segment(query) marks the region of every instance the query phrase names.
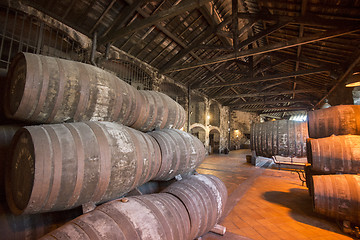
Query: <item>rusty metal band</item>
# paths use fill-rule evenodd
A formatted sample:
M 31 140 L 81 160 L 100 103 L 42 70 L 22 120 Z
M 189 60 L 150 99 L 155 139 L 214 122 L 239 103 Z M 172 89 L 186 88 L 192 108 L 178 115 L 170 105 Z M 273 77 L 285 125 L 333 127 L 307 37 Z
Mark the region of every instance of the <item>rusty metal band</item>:
M 134 124 L 132 126 L 133 128 L 138 129 L 142 129 L 143 126 L 148 118 L 150 109 L 148 105 L 148 103 L 147 96 L 141 91 L 139 91 L 139 96 L 144 100 L 144 104 L 140 107 L 140 113 Z M 137 100 L 136 102 L 138 102 Z
M 35 174 L 32 194 L 31 195 L 31 202 L 34 202 L 36 205 L 32 208 L 32 212 L 40 211 L 45 203 L 45 198 L 47 198 L 48 193 L 50 189 L 49 188 L 52 178 L 53 174 L 52 170 L 53 166 L 53 162 L 48 160 L 53 158 L 53 152 L 51 147 L 52 143 L 48 132 L 41 126 L 35 129 L 34 135 L 29 131 L 32 137 L 34 147 L 35 157 Z M 46 155 L 49 154 L 49 156 Z
M 93 226 L 88 225 L 87 223 L 83 221 L 79 218 L 78 218 L 71 222 L 76 225 L 83 230 L 84 234 L 85 232 L 87 236 L 88 234 L 89 239 L 94 240 L 101 240 L 102 238 L 98 234 L 92 227 Z
M 190 226 L 191 228 L 190 221 L 190 216 L 187 210 L 181 201 L 179 201 L 179 199 L 172 195 L 168 194 L 169 195 L 168 198 L 172 198 L 175 200 L 171 201 L 171 202 L 174 207 L 175 212 L 175 216 L 179 216 L 177 218 L 178 222 L 177 226 L 182 226 L 181 230 L 183 230 L 182 233 L 184 235 L 180 236 L 180 239 L 187 239 L 190 234 Z
M 160 224 L 161 229 L 162 229 L 165 234 L 165 239 L 173 239 L 172 233 L 172 229 L 173 230 L 169 224 L 169 222 L 163 214 L 156 205 L 151 202 L 153 201 L 151 201 L 146 198 L 142 197 L 142 198 L 134 196 L 136 197 L 133 197 L 144 204 L 142 205 L 144 205 L 150 209 L 150 211 L 154 213 L 154 217 L 157 219 Z M 155 200 L 159 201 L 166 209 L 166 206 L 164 206 L 164 202 L 160 202 L 161 198 Z M 148 197 L 152 197 L 150 194 Z
M 80 115 L 85 113 L 85 112 L 89 98 L 90 85 L 89 78 L 90 80 L 90 75 L 85 67 L 86 65 L 81 63 L 77 63 L 76 66 L 78 67 L 79 71 L 79 78 L 78 83 L 80 86 L 80 96 L 79 101 L 73 118 L 76 122 L 82 119 Z
M 165 130 L 164 133 L 164 135 L 168 135 L 170 139 L 172 139 L 175 144 L 175 148 L 173 152 L 176 154 L 172 156 L 171 161 L 170 161 L 172 165 L 174 170 L 173 173 L 169 174 L 169 176 L 175 176 L 178 174 L 180 165 L 182 161 L 182 157 L 181 153 L 183 152 L 183 149 L 180 148 L 179 143 L 176 138 L 175 135 L 174 137 L 171 130 Z M 184 151 L 187 151 L 189 149 L 184 149 Z
M 200 232 L 204 232 L 208 220 L 206 216 L 206 212 L 203 200 L 198 198 L 201 194 L 192 188 L 186 188 L 186 190 L 181 189 L 180 184 L 176 186 L 171 186 L 165 191 L 170 194 L 171 194 L 179 199 L 184 205 L 189 215 L 190 221 L 190 232 L 192 239 L 196 238 Z M 200 209 L 195 205 L 195 201 L 200 204 Z M 190 190 L 190 194 L 185 192 Z
M 57 112 L 63 101 L 65 89 L 66 82 L 67 80 L 65 76 L 65 71 L 64 67 L 62 63 L 62 60 L 55 58 L 56 61 L 58 66 L 59 76 L 59 89 L 58 89 L 56 98 L 54 106 L 52 111 L 50 115 L 46 121 L 48 123 L 53 121 L 55 116 L 56 116 Z
M 147 120 L 144 124 L 144 130 L 147 131 L 152 130 L 156 121 L 158 114 L 157 109 L 156 100 L 152 93 L 153 92 L 148 91 L 144 93 L 148 94 L 147 95 L 149 108 L 149 112 Z M 153 102 L 151 105 L 150 100 L 151 98 Z M 152 116 L 152 120 L 150 120 L 151 118 Z
M 76 181 L 72 196 L 70 198 L 67 204 L 67 207 L 72 207 L 76 203 L 80 196 L 82 188 L 83 188 L 84 175 L 85 157 L 84 146 L 79 132 L 78 131 L 73 125 L 66 123 L 64 125 L 70 132 L 72 136 L 75 143 L 75 148 L 77 167 L 76 177 Z
M 38 66 L 32 57 L 28 54 L 24 55 L 24 56 L 26 60 L 26 67 L 27 69 L 26 74 L 26 78 L 23 95 L 18 107 L 18 108 L 14 116 L 15 117 L 19 116 L 28 119 L 31 117 L 31 112 L 29 111 L 33 106 L 34 102 L 33 101 L 35 100 L 33 96 L 35 91 L 36 93 L 37 91 L 37 85 L 36 80 L 39 79 L 35 76 L 38 72 L 39 71 Z M 23 114 L 27 114 L 26 116 Z
M 127 84 L 123 84 L 125 92 L 122 91 L 123 95 L 122 110 L 126 110 L 126 111 L 122 117 L 122 118 L 124 122 L 123 124 L 128 125 L 132 123 L 128 122 L 125 122 L 125 120 L 129 121 L 130 114 L 135 110 L 136 104 L 138 102 L 136 98 L 135 100 L 135 93 L 133 89 L 131 89 L 131 86 Z M 129 100 L 127 104 L 126 105 L 126 101 L 124 101 L 124 97 L 125 95 L 128 99 Z M 135 108 L 134 106 L 135 103 Z
M 166 157 L 165 156 L 164 151 L 169 148 L 164 144 L 169 142 L 168 141 L 164 141 L 163 137 L 159 131 L 154 131 L 149 134 L 159 147 L 160 151 L 160 165 L 158 169 L 159 169 L 155 174 L 154 172 L 154 177 L 157 176 L 156 180 L 157 179 L 160 179 L 164 177 L 166 172 L 170 169 L 170 165 L 169 161 L 164 161 Z
M 119 228 L 119 232 L 120 232 L 126 237 L 123 239 L 133 240 L 133 239 L 142 239 L 135 229 L 135 227 L 131 221 L 129 220 L 128 216 L 121 212 L 117 209 L 111 204 L 107 204 L 105 205 L 100 206 L 102 207 L 97 208 L 97 210 L 102 212 L 112 218 Z
M 69 237 L 72 237 L 66 234 L 67 231 L 60 229 L 62 230 L 58 229 L 57 229 L 45 236 L 43 237 L 49 238 L 47 237 L 51 237 L 55 239 L 69 239 Z M 79 229 L 79 227 L 71 222 L 67 224 L 71 225 L 74 229 L 75 228 Z M 83 231 L 82 229 L 79 230 Z
M 159 127 L 161 129 L 163 129 L 167 124 L 169 111 L 169 107 L 163 95 L 161 94 L 159 94 L 160 99 L 161 98 L 163 109 L 163 116 L 162 121 Z
M 34 111 L 31 116 L 30 120 L 36 120 L 44 105 L 46 98 L 48 90 L 49 84 L 49 73 L 48 64 L 46 60 L 45 62 L 45 58 L 40 58 L 39 56 L 35 56 L 39 59 L 39 61 L 42 66 L 42 72 L 43 76 L 39 80 L 41 79 L 42 83 L 41 88 L 38 99 L 36 107 Z
M 115 77 L 111 74 L 108 74 L 108 79 L 111 79 L 112 85 L 114 86 L 115 92 L 115 102 L 113 108 L 112 118 L 110 118 L 114 121 L 117 121 L 122 108 L 123 100 L 122 92 L 123 94 L 124 89 L 121 88 L 121 80 Z
M 182 151 L 184 154 L 185 152 L 185 157 L 184 157 L 180 158 L 183 160 L 185 158 L 186 160 L 184 163 L 185 169 L 183 169 L 187 171 L 191 169 L 191 150 L 190 152 L 191 147 L 195 149 L 197 159 L 199 153 L 198 148 L 197 150 L 194 145 L 194 141 L 188 141 L 187 140 L 184 136 L 185 134 L 189 134 L 188 133 L 180 131 L 181 130 L 174 130 L 174 133 L 178 134 L 183 141 L 184 142 L 186 151 Z M 190 136 L 188 137 L 193 137 L 191 136 Z M 192 144 L 190 143 L 192 142 Z
M 144 179 L 141 179 L 142 181 L 138 180 L 140 185 L 143 182 L 147 182 L 152 179 L 151 178 L 150 174 L 153 173 L 152 168 L 154 164 L 153 164 L 155 161 L 155 157 L 152 153 L 152 151 L 154 148 L 154 147 L 149 145 L 148 140 L 149 140 L 149 136 L 144 134 L 139 134 L 145 143 L 146 147 L 145 149 L 149 150 L 151 151 L 146 151 L 146 157 L 148 160 L 148 168 L 144 177 Z M 142 174 L 145 171 L 144 166 L 142 168 Z M 143 147 L 145 147 L 144 145 Z
M 107 138 L 102 127 L 101 128 L 101 123 L 93 122 L 86 122 L 86 123 L 91 129 L 94 133 L 99 146 L 100 156 L 100 167 L 99 180 L 93 196 L 91 200 L 91 201 L 98 202 L 101 200 L 105 193 L 108 187 L 110 182 L 111 172 L 111 165 L 112 167 L 111 158 L 111 152 Z
M 53 158 L 51 159 L 53 163 L 53 172 L 52 176 L 51 183 L 49 186 L 49 190 L 50 192 L 46 199 L 47 200 L 43 202 L 46 203 L 43 207 L 44 210 L 51 210 L 54 205 L 56 204 L 58 196 L 59 196 L 60 192 L 62 176 L 62 166 L 63 164 L 61 144 L 60 140 L 54 129 L 52 127 L 43 125 L 45 126 L 42 127 L 46 130 L 50 137 L 52 145 L 51 144 L 53 151 Z
M 150 140 L 152 147 L 149 149 L 152 149 L 154 154 L 153 156 L 153 160 L 150 162 L 154 163 L 152 165 L 151 171 L 151 175 L 149 178 L 149 179 L 153 179 L 158 173 L 160 169 L 161 163 L 161 153 L 160 148 L 158 144 L 155 139 L 151 136 L 148 139 Z
M 160 198 L 160 195 L 157 200 L 162 203 L 171 214 L 171 219 L 173 219 L 175 223 L 175 227 L 172 223 L 171 231 L 172 230 L 174 238 L 177 239 L 185 239 L 184 236 L 184 231 L 186 228 L 184 224 L 186 219 L 182 219 L 180 215 L 182 215 L 181 212 L 176 212 L 180 209 L 177 208 L 179 207 L 174 204 L 174 199 L 171 199 L 168 195 L 170 194 L 163 193 Z
M 149 149 L 144 150 L 140 151 L 140 146 L 141 148 L 140 142 L 138 138 L 138 135 L 143 133 L 134 132 L 136 131 L 128 127 L 127 129 L 125 126 L 124 130 L 129 134 L 131 139 L 134 146 L 134 151 L 136 158 L 134 159 L 136 163 L 135 165 L 136 171 L 135 169 L 135 174 L 133 182 L 130 188 L 131 189 L 132 189 L 139 185 L 139 180 L 142 174 L 143 168 L 143 153 L 146 154 Z
M 180 111 L 179 104 L 177 102 L 173 100 L 176 107 L 175 110 L 176 108 L 175 114 L 175 118 L 173 126 L 176 128 L 178 128 L 179 123 L 180 119 Z

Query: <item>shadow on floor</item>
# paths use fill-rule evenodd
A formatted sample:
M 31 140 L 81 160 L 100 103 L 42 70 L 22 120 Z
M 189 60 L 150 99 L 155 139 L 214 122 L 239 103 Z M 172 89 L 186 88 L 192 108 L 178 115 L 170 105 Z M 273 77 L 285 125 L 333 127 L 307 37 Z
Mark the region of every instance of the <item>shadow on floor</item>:
M 330 218 L 325 217 L 313 212 L 312 205 L 312 200 L 308 193 L 307 189 L 293 188 L 289 192 L 273 191 L 265 192 L 263 195 L 264 199 L 270 202 L 281 205 L 290 209 L 291 210 L 290 215 L 293 219 L 299 222 L 330 231 L 336 232 L 345 235 L 339 228 L 335 220 Z

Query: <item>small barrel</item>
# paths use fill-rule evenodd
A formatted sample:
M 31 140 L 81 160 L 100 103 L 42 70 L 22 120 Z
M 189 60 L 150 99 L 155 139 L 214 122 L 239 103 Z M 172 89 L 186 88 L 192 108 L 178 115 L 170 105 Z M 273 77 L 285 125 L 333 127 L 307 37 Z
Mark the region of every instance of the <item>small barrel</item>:
M 126 198 L 128 201 L 116 200 L 104 204 L 98 207 L 93 211 L 83 215 L 43 237 L 42 239 L 93 239 L 91 240 L 114 239 L 139 240 L 141 239 L 166 240 L 172 240 L 189 239 L 190 225 L 190 220 L 187 212 L 180 200 L 170 194 L 163 193 L 147 195 Z
M 302 122 L 287 120 L 281 120 L 277 121 L 273 121 L 261 123 L 257 123 L 253 124 L 251 135 L 252 147 L 255 151 L 257 156 L 270 157 L 278 155 L 285 157 L 306 157 L 306 140 L 308 137 L 307 122 Z
M 308 158 L 308 162 L 312 164 L 312 170 L 327 173 L 360 173 L 360 135 L 345 135 L 343 136 L 334 136 L 318 139 L 309 139 Z
M 327 216 L 333 218 L 340 220 L 347 220 L 351 222 L 356 224 L 360 224 L 360 176 L 356 175 L 345 174 L 343 175 L 321 175 L 313 176 L 313 203 L 314 211 Z
M 33 126 L 21 128 L 15 135 L 11 152 L 11 163 L 7 169 L 5 182 L 7 199 L 11 210 L 16 214 L 25 213 L 35 213 L 61 210 L 73 208 L 89 202 L 98 203 L 117 198 L 136 187 L 152 179 L 159 170 L 161 159 L 160 148 L 153 138 L 143 133 L 116 123 L 104 122 L 85 122 L 81 123 L 73 123 Z
M 341 105 L 328 108 L 311 111 L 308 112 L 308 118 L 309 138 L 321 138 L 328 137 L 332 135 L 345 135 L 349 134 L 356 135 L 360 135 L 360 118 L 357 116 L 360 116 L 360 105 Z
M 69 221 L 70 221 L 82 214 L 81 208 L 58 212 L 37 214 L 29 215 L 21 215 L 17 216 L 11 213 L 7 205 L 5 199 L 0 198 L 0 227 L 1 239 L 6 240 L 35 240 L 56 229 Z
M 190 236 L 188 239 L 195 239 L 210 231 L 219 220 L 224 211 L 227 198 L 227 191 L 226 187 L 222 181 L 216 177 L 211 175 L 194 175 L 183 179 L 183 180 L 174 183 L 164 190 L 163 192 L 170 193 L 179 198 L 185 206 L 189 214 L 191 223 Z
M 5 193 L 4 180 L 5 170 L 5 166 L 9 161 L 8 156 L 9 148 L 11 144 L 12 139 L 16 132 L 22 126 L 18 125 L 2 125 L 4 126 L 0 126 L 0 195 L 4 195 Z
M 201 164 L 205 157 L 205 149 L 203 145 L 199 139 L 192 135 L 186 132 L 180 130 L 172 129 L 164 129 L 147 133 L 154 138 L 158 143 L 160 147 L 162 159 L 161 164 L 160 170 L 156 176 L 153 180 L 169 180 L 179 174 L 183 174 L 188 172 L 194 169 Z

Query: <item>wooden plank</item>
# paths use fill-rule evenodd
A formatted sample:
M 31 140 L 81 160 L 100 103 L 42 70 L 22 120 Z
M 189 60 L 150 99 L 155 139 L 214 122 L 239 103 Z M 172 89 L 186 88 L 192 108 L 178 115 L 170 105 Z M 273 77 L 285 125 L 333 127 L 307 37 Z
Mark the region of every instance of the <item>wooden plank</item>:
M 223 104 L 223 106 L 227 106 L 234 107 L 238 106 L 239 107 L 253 105 L 269 105 L 281 103 L 306 103 L 310 105 L 311 105 L 311 102 L 308 100 L 301 99 L 303 100 L 286 99 L 288 100 L 284 100 L 268 101 L 254 101 L 243 103 L 239 103 Z
M 304 107 L 290 107 L 287 106 L 283 107 L 271 107 L 263 108 L 265 107 L 253 108 L 239 108 L 235 107 L 230 109 L 235 110 L 239 110 L 248 112 L 261 111 L 270 110 L 268 111 L 278 110 L 279 112 L 288 111 L 294 111 L 305 110 L 309 110 L 310 107 L 302 106 Z
M 252 93 L 242 94 L 231 95 L 221 96 L 212 97 L 215 99 L 228 99 L 244 97 L 254 97 L 269 96 L 284 95 L 288 95 L 293 94 L 294 91 L 292 90 L 286 90 L 284 91 L 265 92 Z M 315 93 L 313 92 L 319 93 L 324 92 L 324 90 L 316 89 L 305 89 L 303 90 L 295 90 L 296 93 Z
M 233 60 L 238 58 L 257 55 L 277 51 L 283 49 L 289 48 L 310 43 L 340 36 L 356 32 L 360 29 L 360 26 L 345 28 L 334 30 L 327 31 L 322 33 L 304 37 L 300 38 L 293 39 L 286 42 L 280 42 L 257 48 L 245 50 L 223 55 L 219 57 L 196 62 L 194 63 L 180 65 L 171 67 L 167 70 L 165 72 L 181 71 L 182 70 L 200 67 L 217 63 Z
M 217 84 L 205 85 L 192 88 L 195 89 L 205 89 L 221 87 L 227 87 L 240 85 L 245 84 L 257 83 L 262 82 L 281 79 L 298 76 L 301 76 L 315 74 L 326 72 L 330 72 L 329 71 L 328 69 L 321 68 L 317 68 L 315 69 L 311 69 L 298 71 L 289 73 L 285 73 L 270 75 L 257 77 L 243 78 L 238 81 L 233 82 L 215 83 Z
M 187 0 L 169 9 L 161 11 L 158 14 L 152 15 L 144 19 L 138 19 L 133 23 L 126 27 L 122 27 L 117 31 L 111 34 L 109 34 L 100 39 L 99 44 L 103 44 L 114 41 L 122 37 L 130 34 L 142 29 L 156 24 L 162 21 L 180 14 L 197 8 L 208 2 L 212 0 L 199 0 L 197 1 Z

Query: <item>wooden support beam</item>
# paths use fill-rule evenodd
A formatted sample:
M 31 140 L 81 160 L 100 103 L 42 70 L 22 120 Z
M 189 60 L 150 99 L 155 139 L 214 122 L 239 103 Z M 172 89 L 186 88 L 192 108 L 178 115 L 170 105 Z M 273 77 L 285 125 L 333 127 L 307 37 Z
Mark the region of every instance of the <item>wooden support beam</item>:
M 232 31 L 233 47 L 235 51 L 238 51 L 239 49 L 239 37 L 238 39 L 239 33 L 239 25 L 238 21 L 239 21 L 237 14 L 238 14 L 238 8 L 239 8 L 238 4 L 238 0 L 232 0 Z
M 237 107 L 235 106 L 239 107 L 253 105 L 269 105 L 281 103 L 305 103 L 311 105 L 311 102 L 308 100 L 301 99 L 303 100 L 286 99 L 287 100 L 283 100 L 267 101 L 254 101 L 243 103 L 239 103 L 223 104 L 224 106 Z
M 94 25 L 91 29 L 89 33 L 92 34 L 93 32 L 96 28 L 100 22 L 101 22 L 104 17 L 112 7 L 115 4 L 116 0 L 112 0 L 111 2 L 103 12 Z
M 325 72 L 329 72 L 329 70 L 327 69 L 321 68 L 317 68 L 315 69 L 303 70 L 295 72 L 287 73 L 276 74 L 272 75 L 248 78 L 243 78 L 238 81 L 234 82 L 216 83 L 217 84 L 206 85 L 195 87 L 192 88 L 194 89 L 205 89 L 221 87 L 227 87 L 240 85 L 245 84 L 257 83 L 262 82 L 287 78 L 291 77 L 308 75 L 321 73 Z
M 117 31 L 112 34 L 109 34 L 100 39 L 100 44 L 103 44 L 114 41 L 122 37 L 130 34 L 142 29 L 156 24 L 162 21 L 188 11 L 198 8 L 204 4 L 212 0 L 199 0 L 197 1 L 187 0 L 167 10 L 162 11 L 157 14 L 149 16 L 145 19 L 137 20 L 133 23 L 126 27 L 122 27 Z
M 329 19 L 323 18 L 313 14 L 306 14 L 302 16 L 294 17 L 286 16 L 282 15 L 266 14 L 260 13 L 262 14 L 257 14 L 243 12 L 239 12 L 238 15 L 239 18 L 248 19 L 256 19 L 266 21 L 277 21 L 275 22 L 283 21 L 287 21 L 292 22 L 298 24 L 302 24 L 314 26 L 325 27 L 339 28 L 340 27 L 355 25 L 360 23 L 360 19 L 347 20 L 333 19 Z
M 118 28 L 123 27 L 128 20 L 132 17 L 136 10 L 138 8 L 148 0 L 136 0 L 130 5 L 129 5 L 122 9 L 118 15 L 114 20 L 109 28 L 103 33 L 102 37 L 106 37 L 106 35 L 113 35 L 116 33 Z
M 234 95 L 218 96 L 214 97 L 214 99 L 228 99 L 246 97 L 254 97 L 269 96 L 286 95 L 293 94 L 294 91 L 292 90 L 284 90 L 286 91 L 281 91 L 267 92 L 259 93 L 261 92 L 256 93 L 238 94 Z M 319 93 L 324 92 L 324 90 L 316 89 L 305 89 L 303 90 L 295 90 L 296 93 Z
M 236 59 L 242 57 L 252 56 L 271 52 L 306 44 L 327 39 L 349 34 L 360 30 L 360 24 L 359 26 L 334 30 L 327 31 L 322 33 L 295 39 L 290 40 L 286 42 L 280 42 L 257 48 L 245 50 L 223 55 L 219 57 L 196 62 L 195 63 L 185 64 L 179 66 L 175 66 L 171 67 L 164 72 L 182 71 L 180 70 L 195 68 L 218 63 Z
M 271 110 L 269 111 L 278 110 L 279 112 L 288 111 L 294 111 L 305 110 L 309 110 L 309 107 L 304 106 L 302 107 L 292 107 L 287 106 L 285 107 L 270 107 L 266 108 L 262 107 L 256 108 L 241 108 L 235 107 L 230 109 L 235 110 L 237 110 L 249 112 L 260 111 Z
M 353 69 L 359 64 L 360 64 L 360 45 L 357 50 L 354 54 L 353 53 L 352 59 L 354 59 L 349 65 L 349 66 L 343 74 L 338 78 L 336 82 L 333 86 L 325 95 L 315 106 L 314 108 L 316 109 L 334 90 L 341 84 L 345 84 L 345 82 L 347 78 L 352 72 Z

